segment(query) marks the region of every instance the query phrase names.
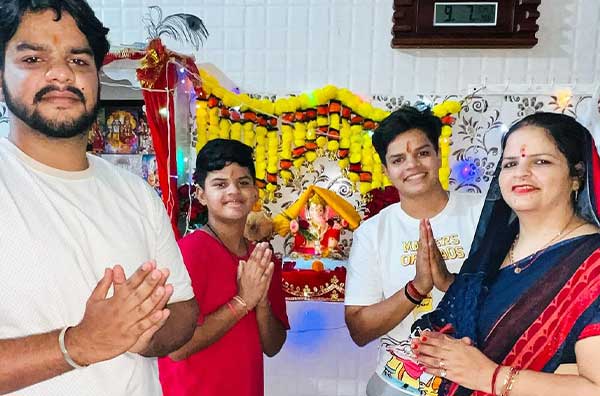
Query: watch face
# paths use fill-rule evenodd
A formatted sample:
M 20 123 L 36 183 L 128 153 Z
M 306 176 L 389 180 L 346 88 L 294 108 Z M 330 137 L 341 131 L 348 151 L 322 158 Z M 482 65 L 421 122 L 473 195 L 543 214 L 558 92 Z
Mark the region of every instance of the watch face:
M 434 2 L 434 17 L 433 26 L 496 26 L 497 22 L 498 6 L 498 2 Z

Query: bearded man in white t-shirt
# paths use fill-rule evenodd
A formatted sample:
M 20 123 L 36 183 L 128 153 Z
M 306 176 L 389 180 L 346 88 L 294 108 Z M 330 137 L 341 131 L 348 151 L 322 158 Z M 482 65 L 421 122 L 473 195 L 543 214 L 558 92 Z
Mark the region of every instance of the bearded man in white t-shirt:
M 421 315 L 434 309 L 453 280 L 453 273 L 458 272 L 469 251 L 485 197 L 474 194 L 447 193 L 441 186 L 438 174 L 440 163 L 438 141 L 441 131 L 441 121 L 427 109 L 421 111 L 412 107 L 403 107 L 389 115 L 380 125 L 373 135 L 373 144 L 381 159 L 388 177 L 400 194 L 401 201 L 385 208 L 378 214 L 364 222 L 354 234 L 347 275 L 345 302 L 345 318 L 352 338 L 359 347 L 379 338 L 380 346 L 376 371 L 367 385 L 367 396 L 385 396 L 402 395 L 403 382 L 394 377 L 394 351 L 410 353 L 410 347 L 406 343 L 410 336 L 410 325 Z
M 190 282 L 173 235 L 169 219 L 159 198 L 140 178 L 86 153 L 87 130 L 96 117 L 99 95 L 99 69 L 108 50 L 107 31 L 86 2 L 81 0 L 47 1 L 1 0 L 0 5 L 0 100 L 5 101 L 9 110 L 10 136 L 0 140 L 0 382 L 0 393 L 24 396 L 157 396 L 162 394 L 158 379 L 156 358 L 177 349 L 191 337 L 196 326 L 197 308 Z

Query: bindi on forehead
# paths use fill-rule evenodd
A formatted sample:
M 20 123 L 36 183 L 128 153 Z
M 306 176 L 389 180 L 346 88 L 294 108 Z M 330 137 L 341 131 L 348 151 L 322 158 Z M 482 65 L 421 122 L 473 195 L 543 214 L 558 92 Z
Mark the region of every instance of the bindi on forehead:
M 411 151 L 411 147 L 410 142 L 406 142 L 406 152 L 410 152 Z
M 520 149 L 520 154 L 522 158 L 523 156 L 523 158 L 527 156 L 527 147 L 526 145 L 522 145 Z

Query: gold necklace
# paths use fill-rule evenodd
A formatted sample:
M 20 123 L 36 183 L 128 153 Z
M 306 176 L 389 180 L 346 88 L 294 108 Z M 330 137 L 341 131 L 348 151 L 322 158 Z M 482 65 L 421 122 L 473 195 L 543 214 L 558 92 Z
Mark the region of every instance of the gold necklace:
M 540 249 L 536 252 L 526 265 L 522 267 L 517 265 L 514 259 L 514 250 L 517 243 L 519 239 L 519 235 L 518 233 L 509 250 L 509 259 L 513 268 L 514 266 L 514 273 L 519 274 L 526 269 L 532 265 L 537 259 L 549 246 L 560 238 L 567 229 L 570 224 L 575 216 L 575 211 L 569 220 L 560 232 L 556 235 Z M 585 224 L 585 222 L 577 227 L 565 234 L 565 236 L 568 235 L 575 230 Z

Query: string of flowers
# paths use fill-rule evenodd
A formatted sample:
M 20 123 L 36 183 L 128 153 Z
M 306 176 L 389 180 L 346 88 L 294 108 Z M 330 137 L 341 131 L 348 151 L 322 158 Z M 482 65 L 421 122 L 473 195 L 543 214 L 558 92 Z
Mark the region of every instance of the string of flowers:
M 443 188 L 448 190 L 449 186 L 449 179 L 451 171 L 449 164 L 450 146 L 451 142 L 452 128 L 456 118 L 452 115 L 459 113 L 462 107 L 461 103 L 457 101 L 453 101 L 447 100 L 432 107 L 432 112 L 436 117 L 440 118 L 443 125 L 441 131 L 441 135 L 438 141 L 439 145 L 441 163 L 439 171 L 439 178 Z
M 202 91 L 198 98 L 196 115 L 197 137 L 196 150 L 200 150 L 206 142 L 218 137 L 236 139 L 254 148 L 257 184 L 262 202 L 274 202 L 278 183 L 282 181 L 286 184 L 293 182 L 294 175 L 292 168 L 300 169 L 305 162 L 310 164 L 322 155 L 337 160 L 342 171 L 362 195 L 367 194 L 370 190 L 391 185 L 383 170 L 381 161 L 372 144 L 371 137 L 380 122 L 389 115 L 388 111 L 374 107 L 350 91 L 329 85 L 312 92 L 275 100 L 255 99 L 244 93 L 238 94 L 223 88 L 214 77 L 201 69 Z M 440 179 L 446 190 L 450 173 L 449 160 L 452 115 L 460 111 L 461 103 L 453 101 L 446 101 L 433 107 L 432 111 L 444 124 L 439 142 L 441 158 Z

